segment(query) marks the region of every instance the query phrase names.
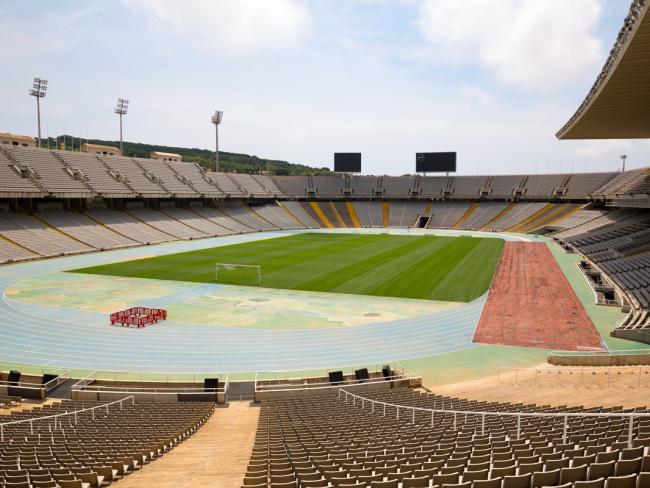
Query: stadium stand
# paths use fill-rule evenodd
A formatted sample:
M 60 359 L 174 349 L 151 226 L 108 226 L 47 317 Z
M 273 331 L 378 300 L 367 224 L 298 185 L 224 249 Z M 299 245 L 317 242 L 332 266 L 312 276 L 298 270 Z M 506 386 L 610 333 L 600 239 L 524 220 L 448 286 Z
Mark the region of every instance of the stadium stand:
M 434 202 L 431 208 L 431 217 L 427 225 L 427 228 L 440 228 L 447 229 L 451 228 L 460 220 L 470 207 L 470 203 L 462 202 Z
M 225 196 L 223 192 L 218 188 L 214 182 L 199 165 L 191 163 L 173 162 L 169 162 L 170 167 L 179 175 L 183 178 L 199 193 L 207 197 L 218 198 Z
M 525 202 L 517 205 L 508 213 L 503 215 L 499 220 L 492 222 L 490 230 L 501 231 L 505 231 L 511 229 L 520 223 L 526 221 L 536 214 L 546 206 L 546 204 L 541 202 Z
M 131 198 L 135 197 L 134 190 L 116 173 L 112 171 L 99 159 L 94 155 L 87 153 L 77 153 L 70 151 L 56 151 L 53 153 L 63 160 L 67 166 L 73 170 L 79 170 L 86 178 L 87 183 L 91 186 L 96 193 L 106 198 Z
M 384 191 L 384 197 L 391 198 L 409 198 L 411 189 L 415 188 L 416 177 L 412 176 L 404 176 L 400 177 L 388 176 L 381 177 L 382 187 Z
M 359 198 L 370 198 L 375 196 L 375 192 L 377 189 L 378 182 L 378 178 L 374 176 L 356 176 L 356 175 L 350 178 L 350 183 L 352 191 L 352 195 Z
M 175 196 L 193 197 L 197 197 L 198 193 L 192 188 L 188 179 L 180 177 L 177 173 L 175 173 L 167 163 L 163 161 L 141 158 L 133 158 L 144 170 L 146 174 L 154 175 L 158 182 L 170 193 Z
M 17 261 L 27 260 L 39 257 L 39 255 L 4 238 L 0 238 L 0 263 L 9 263 Z
M 448 188 L 448 184 L 449 178 L 445 177 L 423 177 L 419 179 L 419 187 L 421 191 L 421 197 L 441 198 L 443 195 L 443 189 Z
M 645 420 L 633 421 L 632 442 L 628 442 L 627 417 L 537 416 L 532 414 L 582 414 L 612 412 L 612 409 L 555 408 L 526 404 L 479 402 L 421 392 L 406 388 L 396 388 L 391 390 L 365 391 L 357 396 L 335 391 L 312 397 L 269 400 L 262 402 L 256 440 L 243 486 L 270 486 L 406 488 L 431 487 L 496 488 L 526 488 L 559 485 L 569 487 L 576 481 L 599 480 L 595 483 L 575 486 L 605 486 L 605 477 L 608 488 L 636 488 L 639 474 L 648 467 L 644 445 L 647 429 Z
M 81 198 L 92 197 L 93 193 L 85 183 L 85 176 L 71 171 L 60 158 L 56 157 L 52 152 L 43 149 L 33 148 L 18 148 L 11 146 L 6 146 L 2 148 L 17 164 L 18 168 L 26 168 L 28 172 L 32 173 L 41 186 L 53 195 L 62 198 Z
M 337 215 L 344 227 L 350 227 L 348 228 L 356 227 L 348 211 L 348 208 L 345 202 L 331 202 Z
M 558 194 L 561 195 L 566 182 L 570 175 L 562 174 L 549 174 L 545 175 L 531 175 L 526 178 L 526 190 L 525 194 L 527 198 L 550 199 Z
M 251 207 L 254 212 L 266 221 L 278 228 L 285 229 L 295 229 L 304 228 L 304 225 L 297 221 L 282 207 L 278 204 L 269 204 L 267 205 L 262 205 Z
M 245 225 L 251 229 L 259 231 L 266 230 L 272 230 L 277 228 L 270 223 L 252 212 L 250 208 L 243 204 L 235 203 L 226 203 L 226 204 L 219 206 L 219 210 L 232 219 Z
M 0 222 L 0 235 L 6 239 L 41 256 L 47 257 L 92 251 L 94 248 L 74 239 L 47 225 L 35 217 L 9 212 L 2 212 Z
M 158 210 L 146 208 L 128 208 L 127 213 L 146 224 L 179 239 L 192 239 L 196 238 L 207 237 L 207 234 L 194 228 L 188 226 Z
M 246 233 L 254 231 L 254 228 L 248 226 L 232 218 L 215 208 L 201 206 L 193 207 L 193 211 L 213 223 L 228 230 L 232 233 Z
M 582 174 L 572 174 L 565 188 L 564 196 L 568 198 L 589 198 L 594 193 L 605 185 L 605 184 L 618 174 L 616 173 L 586 173 Z
M 213 180 L 223 193 L 231 197 L 247 197 L 250 193 L 239 187 L 233 179 L 231 179 L 229 175 L 225 173 L 213 173 L 208 173 L 208 177 Z
M 146 172 L 134 159 L 123 157 L 106 156 L 108 157 L 98 157 L 116 174 L 125 181 L 137 194 L 148 197 L 168 197 L 169 193 L 160 185 L 161 178 L 151 173 Z
M 313 176 L 312 178 L 314 186 L 319 197 L 324 198 L 335 198 L 342 197 L 344 193 L 343 191 L 345 187 L 345 178 L 342 176 Z
M 307 189 L 309 188 L 309 182 L 307 176 L 274 176 L 273 179 L 282 192 L 284 194 L 290 197 L 305 197 L 307 193 Z
M 465 221 L 457 228 L 473 230 L 478 230 L 491 221 L 505 209 L 509 205 L 504 202 L 480 202 L 478 205 Z
M 481 189 L 486 188 L 487 177 L 483 176 L 466 176 L 464 177 L 454 177 L 450 178 L 450 186 L 452 189 L 452 196 L 459 198 L 478 198 L 480 195 Z
M 84 488 L 106 486 L 127 476 L 169 452 L 188 438 L 207 421 L 214 410 L 214 403 L 176 403 L 132 402 L 128 399 L 109 403 L 64 401 L 2 416 L 3 440 L 0 449 L 0 476 L 3 486 L 18 488 Z
M 17 165 L 10 159 L 9 154 L 4 151 L 0 145 L 0 191 L 5 198 L 15 198 L 36 196 L 40 196 L 42 192 L 35 181 L 35 175 Z
M 503 175 L 491 177 L 489 181 L 490 197 L 495 198 L 512 198 L 516 189 L 524 188 L 523 185 L 524 177 L 520 175 Z
M 372 201 L 368 201 L 366 202 L 354 202 L 354 208 L 360 224 L 363 227 L 382 227 L 383 223 L 382 202 Z
M 392 227 L 413 227 L 418 216 L 425 211 L 427 204 L 423 202 L 395 201 L 390 201 L 390 216 L 389 225 Z
M 265 192 L 275 197 L 279 197 L 283 195 L 282 191 L 280 189 L 276 184 L 271 177 L 264 175 L 252 175 L 252 178 L 257 181 L 258 184 L 263 188 Z
M 233 232 L 207 219 L 202 217 L 188 209 L 170 207 L 170 208 L 165 207 L 161 208 L 161 212 L 173 219 L 174 219 L 189 227 L 197 230 L 209 236 L 220 236 L 233 234 Z
M 56 210 L 52 211 L 44 211 L 36 214 L 39 218 L 51 226 L 57 229 L 79 241 L 84 243 L 96 249 L 104 250 L 139 245 L 140 243 L 126 237 L 113 231 L 107 227 L 98 225 L 85 215 L 71 211 Z
M 133 217 L 126 212 L 97 208 L 92 208 L 85 213 L 93 220 L 130 239 L 138 242 L 142 244 L 157 243 L 173 240 L 172 236 L 153 227 Z
M 299 220 L 301 224 L 308 228 L 318 228 L 322 225 L 310 215 L 299 202 L 291 201 L 286 201 L 281 203 L 282 206 L 286 208 L 289 213 L 295 218 Z
M 260 182 L 251 175 L 245 174 L 230 173 L 229 176 L 235 183 L 239 187 L 247 190 L 248 194 L 253 197 L 262 198 L 268 198 L 273 196 L 271 192 L 266 189 Z

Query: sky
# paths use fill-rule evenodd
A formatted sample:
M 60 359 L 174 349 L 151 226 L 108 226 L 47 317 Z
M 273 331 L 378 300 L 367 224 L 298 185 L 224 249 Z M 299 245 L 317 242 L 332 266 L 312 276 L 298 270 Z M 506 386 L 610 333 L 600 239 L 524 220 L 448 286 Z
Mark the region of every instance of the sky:
M 649 141 L 556 141 L 555 134 L 574 112 L 597 76 L 629 9 L 630 0 L 182 0 L 0 0 L 0 132 L 37 135 L 35 100 L 27 94 L 35 75 L 49 81 L 47 96 L 42 101 L 42 136 L 71 133 L 78 137 L 118 140 L 120 123 L 113 111 L 118 96 L 132 101 L 124 122 L 124 140 L 173 146 L 214 148 L 214 128 L 209 119 L 215 109 L 225 112 L 219 130 L 221 150 L 332 168 L 333 152 L 363 152 L 363 173 L 396 175 L 414 172 L 415 152 L 458 151 L 458 174 L 489 174 L 606 171 L 620 168 L 620 154 L 628 154 L 627 168 L 649 165 Z

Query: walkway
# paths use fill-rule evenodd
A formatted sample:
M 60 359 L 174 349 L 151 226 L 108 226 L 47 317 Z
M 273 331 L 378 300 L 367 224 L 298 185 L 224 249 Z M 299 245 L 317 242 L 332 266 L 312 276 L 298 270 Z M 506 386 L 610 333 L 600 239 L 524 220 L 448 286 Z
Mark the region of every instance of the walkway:
M 243 481 L 254 443 L 260 408 L 250 406 L 247 402 L 230 402 L 228 408 L 218 408 L 211 417 L 194 435 L 170 452 L 119 482 L 120 488 L 139 488 L 144 487 L 169 488 L 192 488 L 196 487 L 229 488 L 241 486 Z
M 506 242 L 480 321 L 473 339 L 479 343 L 568 350 L 603 350 L 601 338 L 577 296 L 545 243 L 520 243 Z

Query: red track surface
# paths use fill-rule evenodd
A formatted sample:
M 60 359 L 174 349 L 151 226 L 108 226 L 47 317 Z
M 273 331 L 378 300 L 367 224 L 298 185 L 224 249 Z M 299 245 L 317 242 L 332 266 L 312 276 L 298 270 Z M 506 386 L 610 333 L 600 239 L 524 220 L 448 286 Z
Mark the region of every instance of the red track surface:
M 601 338 L 564 274 L 545 243 L 506 242 L 484 309 L 474 336 L 474 342 L 494 344 L 567 350 L 602 350 Z

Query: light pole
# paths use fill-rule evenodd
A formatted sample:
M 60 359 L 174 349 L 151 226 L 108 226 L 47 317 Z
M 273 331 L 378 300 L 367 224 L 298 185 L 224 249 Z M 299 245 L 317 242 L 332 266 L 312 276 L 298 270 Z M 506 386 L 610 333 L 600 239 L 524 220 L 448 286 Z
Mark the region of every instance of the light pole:
M 628 156 L 626 155 L 621 155 L 620 157 L 622 161 L 622 172 L 626 172 L 625 171 L 626 160 Z
M 128 99 L 118 98 L 116 108 L 115 106 L 114 112 L 119 115 L 120 125 L 120 150 L 123 156 L 123 148 L 122 125 L 122 117 L 127 114 L 129 101 Z
M 215 126 L 215 162 L 214 171 L 217 172 L 219 171 L 219 144 L 218 131 L 218 127 L 222 120 L 223 116 L 223 111 L 215 111 L 213 116 L 211 117 L 211 121 Z
M 41 133 L 40 110 L 40 98 L 45 97 L 47 88 L 48 81 L 38 77 L 33 78 L 33 87 L 28 93 L 36 98 L 37 108 L 38 137 L 38 147 L 41 148 Z

